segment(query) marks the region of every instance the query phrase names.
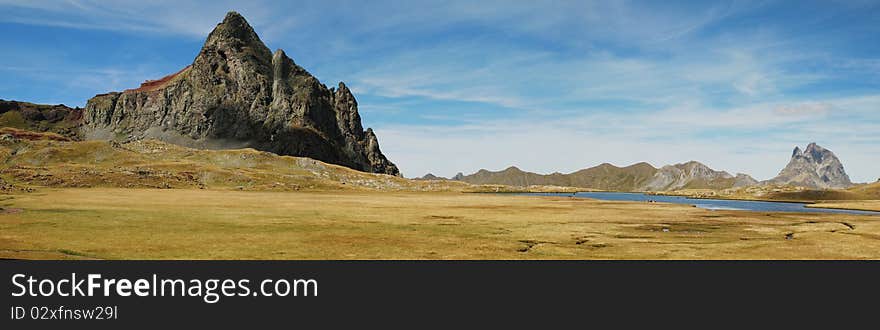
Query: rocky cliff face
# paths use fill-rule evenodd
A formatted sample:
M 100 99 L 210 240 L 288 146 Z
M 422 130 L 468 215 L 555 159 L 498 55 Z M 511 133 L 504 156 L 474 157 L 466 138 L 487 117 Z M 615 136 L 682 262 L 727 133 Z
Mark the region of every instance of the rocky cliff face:
M 198 148 L 231 148 L 250 147 L 283 155 L 304 156 L 369 172 L 399 175 L 398 168 L 381 153 L 377 138 L 371 129 L 363 130 L 355 98 L 343 82 L 336 88 L 328 88 L 279 49 L 272 54 L 244 18 L 236 12 L 230 12 L 210 34 L 193 63 L 179 72 L 160 79 L 143 83 L 139 88 L 99 95 L 89 100 L 83 114 L 83 134 L 88 138 L 131 140 L 154 138 L 168 142 Z
M 823 189 L 846 188 L 853 185 L 845 171 L 843 166 L 834 153 L 814 143 L 810 143 L 803 151 L 799 147 L 795 147 L 790 161 L 777 177 L 767 181 L 765 183 L 798 186 Z

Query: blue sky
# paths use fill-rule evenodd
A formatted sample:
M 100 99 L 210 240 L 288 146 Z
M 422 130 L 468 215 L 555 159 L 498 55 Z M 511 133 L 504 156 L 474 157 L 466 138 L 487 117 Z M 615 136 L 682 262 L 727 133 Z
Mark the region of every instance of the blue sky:
M 129 88 L 176 71 L 192 62 L 207 34 L 230 9 L 241 12 L 271 49 L 280 48 L 329 86 L 344 80 L 356 93 L 364 124 L 376 130 L 383 150 L 409 177 L 432 173 L 446 176 L 485 168 L 496 171 L 511 165 L 539 173 L 568 172 L 606 162 L 622 166 L 645 160 L 655 166 L 697 160 L 719 170 L 748 173 L 761 180 L 774 176 L 786 163 L 794 146 L 815 142 L 836 152 L 854 181 L 875 181 L 880 173 L 880 1 L 715 1 L 546 1 L 124 1 L 0 1 L 0 43 L 0 98 L 81 106 L 94 94 Z

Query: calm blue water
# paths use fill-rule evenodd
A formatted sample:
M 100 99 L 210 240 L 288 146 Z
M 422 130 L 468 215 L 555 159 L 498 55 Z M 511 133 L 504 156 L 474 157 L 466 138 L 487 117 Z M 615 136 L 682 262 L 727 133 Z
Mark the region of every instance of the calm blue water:
M 815 208 L 807 208 L 805 203 L 791 203 L 756 201 L 724 200 L 716 199 L 697 199 L 678 196 L 648 195 L 641 193 L 603 192 L 581 192 L 574 194 L 574 198 L 589 198 L 601 200 L 618 201 L 638 201 L 645 202 L 650 201 L 694 205 L 701 208 L 713 210 L 734 210 L 757 211 L 786 212 L 802 212 L 837 213 L 871 215 L 880 215 L 880 212 Z M 569 193 L 526 193 L 526 195 L 553 196 L 572 196 L 573 194 Z

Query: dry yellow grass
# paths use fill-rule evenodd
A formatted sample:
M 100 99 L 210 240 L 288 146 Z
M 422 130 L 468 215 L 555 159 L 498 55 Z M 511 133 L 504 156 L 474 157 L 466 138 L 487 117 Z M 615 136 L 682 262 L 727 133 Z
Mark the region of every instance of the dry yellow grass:
M 865 210 L 870 211 L 880 211 L 880 200 L 845 200 L 841 201 L 834 201 L 822 202 L 815 204 L 807 205 L 807 207 L 832 208 L 837 209 Z
M 704 210 L 683 205 L 599 201 L 569 198 L 432 192 L 367 192 L 363 191 L 273 192 L 176 189 L 65 188 L 5 196 L 0 222 L 0 258 L 189 259 L 667 259 L 880 259 L 880 217 L 830 214 L 794 214 Z

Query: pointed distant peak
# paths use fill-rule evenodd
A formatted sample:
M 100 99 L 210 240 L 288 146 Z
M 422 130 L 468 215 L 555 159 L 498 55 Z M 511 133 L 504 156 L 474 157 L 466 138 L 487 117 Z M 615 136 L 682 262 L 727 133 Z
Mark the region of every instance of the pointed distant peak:
M 518 167 L 514 166 L 510 166 L 503 171 L 521 171 Z
M 775 178 L 768 181 L 772 183 L 812 188 L 833 189 L 850 187 L 852 183 L 845 171 L 841 162 L 833 152 L 820 146 L 817 143 L 813 142 L 806 146 L 806 149 L 795 148 L 791 160 Z

